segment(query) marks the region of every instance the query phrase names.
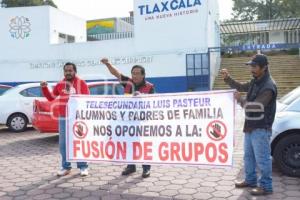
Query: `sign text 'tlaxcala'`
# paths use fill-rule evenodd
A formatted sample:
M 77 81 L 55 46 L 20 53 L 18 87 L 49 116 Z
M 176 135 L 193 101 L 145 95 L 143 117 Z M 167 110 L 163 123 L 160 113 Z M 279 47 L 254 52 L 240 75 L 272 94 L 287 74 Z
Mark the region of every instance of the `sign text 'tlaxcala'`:
M 199 0 L 173 0 L 169 1 L 161 1 L 163 2 L 156 3 L 153 5 L 142 5 L 138 6 L 140 13 L 140 15 L 144 15 L 160 13 L 164 12 L 177 10 L 194 7 L 197 6 L 201 6 L 201 1 Z

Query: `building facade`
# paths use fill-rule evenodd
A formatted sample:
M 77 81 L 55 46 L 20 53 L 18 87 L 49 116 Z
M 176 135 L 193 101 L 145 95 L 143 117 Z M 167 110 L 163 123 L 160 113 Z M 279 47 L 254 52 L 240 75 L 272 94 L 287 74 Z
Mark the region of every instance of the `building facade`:
M 211 89 L 215 75 L 219 67 L 220 61 L 220 52 L 210 52 L 210 48 L 220 47 L 220 41 L 218 5 L 216 0 L 175 0 L 171 1 L 151 0 L 134 0 L 134 23 L 128 18 L 116 18 L 88 21 L 70 15 L 48 6 L 9 8 L 0 8 L 0 31 L 2 36 L 0 40 L 0 56 L 0 83 L 14 85 L 27 82 L 52 81 L 58 81 L 63 76 L 62 67 L 65 62 L 74 62 L 78 67 L 78 74 L 87 81 L 98 80 L 109 80 L 114 79 L 100 62 L 101 57 L 107 57 L 126 75 L 130 75 L 131 66 L 138 64 L 145 66 L 147 79 L 155 84 L 158 92 L 181 92 L 191 90 L 207 90 Z

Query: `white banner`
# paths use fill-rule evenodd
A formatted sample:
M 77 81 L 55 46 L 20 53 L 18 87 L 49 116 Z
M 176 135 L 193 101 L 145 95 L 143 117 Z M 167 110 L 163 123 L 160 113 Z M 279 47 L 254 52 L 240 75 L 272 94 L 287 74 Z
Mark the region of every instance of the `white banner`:
M 235 105 L 234 93 L 231 89 L 230 91 L 221 91 L 186 93 L 142 95 L 137 97 L 127 96 L 81 96 L 79 95 L 71 96 L 68 104 L 67 137 L 67 161 L 109 162 L 130 163 L 165 164 L 206 165 L 232 166 Z

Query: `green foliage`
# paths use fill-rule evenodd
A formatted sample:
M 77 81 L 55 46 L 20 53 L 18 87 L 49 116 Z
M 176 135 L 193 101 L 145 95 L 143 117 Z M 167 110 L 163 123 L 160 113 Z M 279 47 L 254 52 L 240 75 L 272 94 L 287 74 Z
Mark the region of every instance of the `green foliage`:
M 234 19 L 245 21 L 260 20 L 267 19 L 290 18 L 296 17 L 300 17 L 300 1 L 298 0 L 233 0 L 234 3 L 233 12 Z
M 296 17 L 300 17 L 300 1 L 298 0 L 282 0 L 282 5 L 281 7 L 282 11 L 281 9 L 282 16 L 288 17 L 289 18 Z
M 251 21 L 255 19 L 256 19 L 258 11 L 259 4 L 253 0 L 233 0 L 234 3 L 233 12 L 234 19 L 239 19 L 245 21 Z
M 32 6 L 49 5 L 53 7 L 58 8 L 52 0 L 2 0 L 1 5 L 1 6 L 6 8 L 13 7 L 21 7 Z

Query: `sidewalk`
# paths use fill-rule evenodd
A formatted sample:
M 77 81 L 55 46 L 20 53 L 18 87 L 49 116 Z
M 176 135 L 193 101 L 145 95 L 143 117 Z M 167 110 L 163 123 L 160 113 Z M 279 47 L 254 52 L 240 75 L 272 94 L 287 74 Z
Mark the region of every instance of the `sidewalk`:
M 300 179 L 283 176 L 274 165 L 273 180 L 274 194 L 264 197 L 252 197 L 246 189 L 235 189 L 234 184 L 234 180 L 242 178 L 243 170 L 243 135 L 242 130 L 243 117 L 237 117 L 237 127 L 235 138 L 234 164 L 232 168 L 198 167 L 170 166 L 153 166 L 151 170 L 151 177 L 144 179 L 141 178 L 142 168 L 138 165 L 138 171 L 133 175 L 126 177 L 120 175 L 124 165 L 106 164 L 90 164 L 90 175 L 86 177 L 79 177 L 79 169 L 73 169 L 71 174 L 63 178 L 59 178 L 55 175 L 59 165 L 58 137 L 50 134 L 39 134 L 33 129 L 23 133 L 11 133 L 6 129 L 0 129 L 0 156 L 1 160 L 0 167 L 0 200 L 17 199 L 67 199 L 71 200 L 84 199 L 110 200 L 117 199 L 158 199 L 162 200 L 173 199 L 283 199 L 296 200 L 300 199 Z

